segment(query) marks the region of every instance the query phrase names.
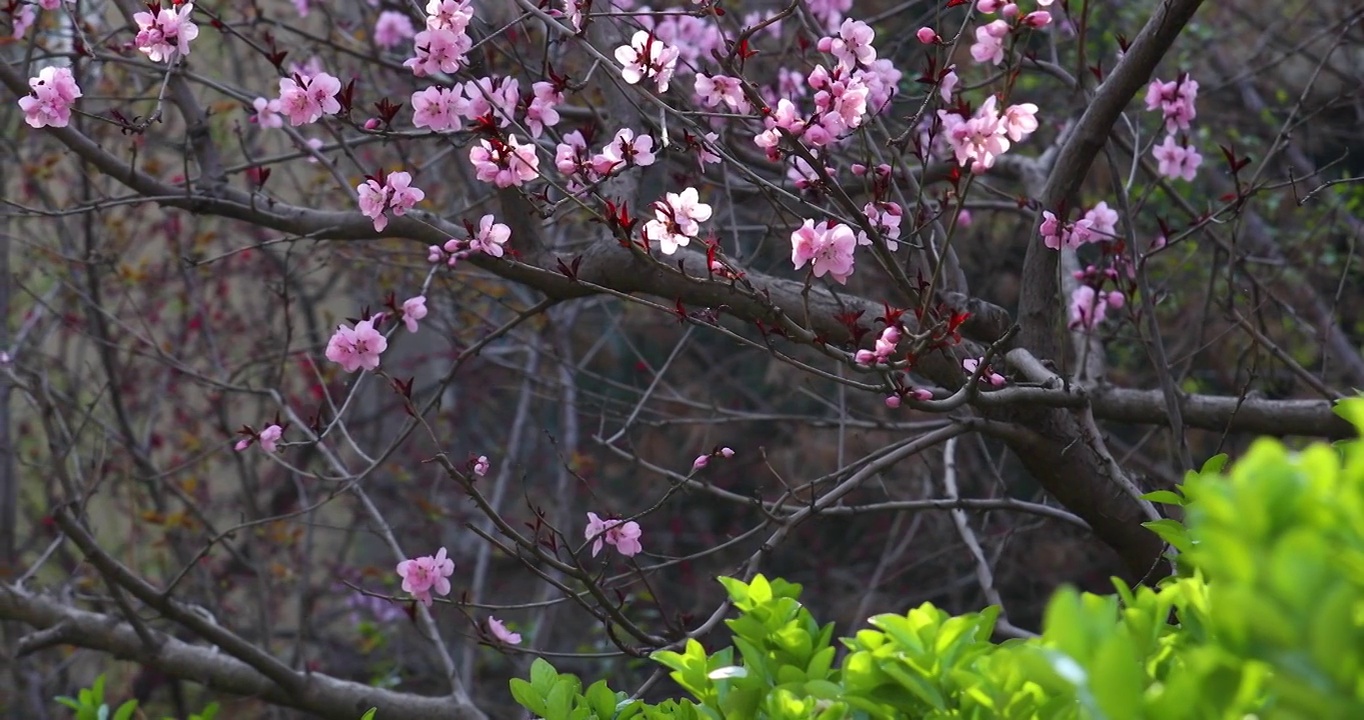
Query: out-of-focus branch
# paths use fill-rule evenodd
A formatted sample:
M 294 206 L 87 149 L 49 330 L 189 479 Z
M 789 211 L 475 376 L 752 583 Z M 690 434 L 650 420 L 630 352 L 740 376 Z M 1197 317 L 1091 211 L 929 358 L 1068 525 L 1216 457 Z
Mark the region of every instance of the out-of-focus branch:
M 16 653 L 22 655 L 55 645 L 69 645 L 108 653 L 118 658 L 130 659 L 155 668 L 171 677 L 198 682 L 222 691 L 263 700 L 332 720 L 354 720 L 371 707 L 379 708 L 378 716 L 416 720 L 483 720 L 486 716 L 473 705 L 456 703 L 447 697 L 425 697 L 372 687 L 314 672 L 307 675 L 305 685 L 297 691 L 288 691 L 262 672 L 213 646 L 194 645 L 160 633 L 158 647 L 150 653 L 131 626 L 108 615 L 73 608 L 49 596 L 39 595 L 9 584 L 0 584 L 0 618 L 21 622 L 39 631 L 17 642 Z

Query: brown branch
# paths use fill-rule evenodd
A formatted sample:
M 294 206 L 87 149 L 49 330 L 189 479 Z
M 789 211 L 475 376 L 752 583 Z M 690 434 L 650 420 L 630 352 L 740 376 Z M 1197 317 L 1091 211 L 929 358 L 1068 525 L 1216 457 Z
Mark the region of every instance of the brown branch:
M 460 704 L 447 697 L 426 697 L 377 688 L 315 672 L 307 675 L 306 684 L 297 692 L 288 691 L 255 668 L 215 648 L 191 644 L 162 633 L 158 647 L 150 652 L 131 626 L 107 615 L 75 609 L 47 596 L 36 594 L 10 584 L 0 584 L 0 618 L 21 622 L 39 631 L 18 642 L 16 650 L 21 655 L 59 643 L 108 653 L 117 658 L 133 660 L 180 679 L 194 681 L 224 692 L 260 699 L 331 720 L 354 720 L 371 707 L 378 707 L 378 718 L 402 718 L 406 720 L 483 720 L 486 716 L 473 705 Z

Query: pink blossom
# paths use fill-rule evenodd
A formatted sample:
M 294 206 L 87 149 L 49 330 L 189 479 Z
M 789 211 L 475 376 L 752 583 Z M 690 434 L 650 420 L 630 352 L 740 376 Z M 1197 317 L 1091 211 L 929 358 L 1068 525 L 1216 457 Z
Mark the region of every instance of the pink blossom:
M 600 176 L 605 177 L 613 172 L 631 166 L 645 167 L 653 164 L 656 158 L 653 148 L 653 138 L 647 134 L 636 137 L 633 129 L 623 128 L 618 130 L 612 141 L 605 146 L 600 154 L 592 157 L 591 162 L 592 170 Z
M 532 87 L 533 97 L 526 110 L 525 121 L 531 132 L 532 137 L 538 138 L 542 135 L 544 127 L 553 127 L 559 123 L 561 117 L 556 108 L 565 101 L 563 94 L 552 82 L 535 82 Z
M 472 471 L 476 476 L 481 477 L 486 476 L 490 469 L 490 463 L 488 457 L 480 454 L 473 465 Z
M 1005 134 L 1007 129 L 1000 121 L 995 109 L 996 96 L 989 96 L 971 119 L 964 119 L 959 115 L 942 110 L 938 111 L 948 143 L 953 150 L 958 163 L 964 167 L 970 162 L 972 173 L 980 173 L 990 168 L 998 157 L 1009 149 L 1010 143 Z
M 939 85 L 939 93 L 944 102 L 950 102 L 954 91 L 959 82 L 959 77 L 954 69 L 955 65 L 949 67 L 948 71 L 942 78 Z
M 435 132 L 459 130 L 461 125 L 457 108 L 464 102 L 456 90 L 433 86 L 412 94 L 411 101 L 414 112 L 413 123 L 416 128 L 426 127 Z
M 853 271 L 854 253 L 857 243 L 857 236 L 849 226 L 839 223 L 830 227 L 827 221 L 815 225 L 813 220 L 805 220 L 802 226 L 792 233 L 792 261 L 796 270 L 810 262 L 814 277 L 821 277 L 827 273 L 840 284 L 844 284 Z
M 1195 102 L 1199 84 L 1186 74 L 1174 81 L 1164 82 L 1157 79 L 1150 83 L 1145 99 L 1147 110 L 1158 110 L 1162 112 L 1166 130 L 1171 134 L 1180 129 L 1187 130 L 1196 114 Z
M 644 225 L 643 231 L 646 238 L 660 243 L 661 251 L 667 255 L 674 254 L 679 247 L 689 244 L 690 239 L 699 235 L 699 223 L 708 220 L 712 214 L 712 206 L 700 202 L 698 191 L 691 186 L 678 193 L 666 193 L 665 198 L 654 203 L 655 218 Z
M 1098 242 L 1113 239 L 1117 232 L 1117 224 L 1119 217 L 1116 211 L 1109 208 L 1105 202 L 1102 201 L 1086 212 L 1082 218 L 1076 222 L 1072 230 L 1072 241 L 1075 246 L 1091 242 Z
M 504 247 L 510 236 L 510 228 L 504 224 L 494 222 L 494 216 L 490 214 L 482 216 L 480 220 L 478 232 L 471 239 L 469 245 L 470 250 L 477 251 L 495 257 L 502 257 L 504 253 Z
M 699 100 L 704 107 L 711 108 L 723 104 L 737 113 L 746 114 L 751 111 L 751 106 L 743 91 L 742 79 L 724 75 L 710 76 L 699 72 L 695 79 L 695 91 Z
M 470 147 L 470 159 L 476 171 L 476 176 L 480 181 L 489 182 L 500 188 L 519 186 L 537 177 L 539 163 L 534 144 L 518 144 L 515 135 L 510 135 L 505 143 L 496 139 L 481 139 L 478 145 Z
M 1023 103 L 1010 106 L 1004 110 L 1000 120 L 1000 130 L 1014 142 L 1020 142 L 1037 129 L 1039 125 L 1035 117 L 1039 107 L 1032 103 Z
M 406 327 L 410 333 L 416 333 L 418 329 L 418 322 L 423 319 L 428 315 L 428 310 L 426 306 L 426 298 L 420 295 L 408 299 L 403 302 L 401 307 L 402 313 L 402 319 Z
M 499 80 L 491 77 L 484 77 L 462 84 L 461 89 L 467 101 L 460 111 L 462 115 L 471 121 L 493 113 L 498 119 L 499 125 L 503 127 L 510 126 L 513 121 L 520 94 L 519 80 L 512 77 L 504 77 Z
M 432 592 L 442 596 L 449 595 L 451 588 L 449 578 L 454 572 L 454 562 L 447 557 L 447 548 L 441 547 L 435 556 L 425 556 L 402 561 L 396 566 L 396 571 L 402 579 L 402 590 L 408 593 L 428 607 L 433 604 Z
M 583 12 L 593 0 L 562 0 L 569 20 L 570 25 L 575 33 L 581 32 L 584 28 L 583 19 Z
M 1024 16 L 1020 22 L 1021 25 L 1037 29 L 1047 26 L 1052 22 L 1051 12 L 1038 10 L 1040 11 L 1031 12 Z
M 68 125 L 72 106 L 82 93 L 69 68 L 60 67 L 46 67 L 41 70 L 37 76 L 29 79 L 30 94 L 20 98 L 18 103 L 25 114 L 25 122 L 34 128 L 41 128 L 46 126 L 64 127 Z
M 863 211 L 868 221 L 879 233 L 886 244 L 888 251 L 895 252 L 899 249 L 897 240 L 900 236 L 903 211 L 899 204 L 894 202 L 874 202 L 867 203 L 864 207 Z M 865 232 L 858 230 L 858 242 L 859 246 L 872 244 L 871 238 Z
M 679 53 L 679 49 L 667 45 L 647 30 L 640 30 L 633 35 L 630 44 L 616 48 L 614 54 L 616 60 L 622 64 L 621 76 L 628 84 L 636 84 L 645 79 L 652 79 L 658 92 L 666 92 L 675 70 Z
M 711 456 L 708 454 L 703 454 L 697 456 L 693 463 L 692 468 L 693 472 L 701 470 L 708 466 Z
M 57 10 L 61 5 L 63 0 L 38 0 L 38 6 L 45 10 Z
M 719 451 L 720 455 L 727 459 L 734 457 L 735 452 L 732 448 L 725 446 L 727 447 L 722 447 Z
M 270 99 L 259 97 L 252 102 L 256 113 L 249 118 L 250 122 L 257 124 L 262 128 L 279 128 L 283 126 L 283 118 L 279 115 L 280 105 L 278 99 Z
M 999 65 L 1004 59 L 1005 53 L 1004 42 L 1009 32 L 1009 24 L 1003 20 L 996 20 L 986 25 L 976 28 L 975 33 L 976 42 L 970 46 L 970 52 L 974 60 L 979 63 L 988 63 L 992 65 Z
M 277 424 L 272 424 L 260 432 L 259 439 L 261 447 L 266 453 L 273 453 L 277 451 L 278 443 L 282 436 L 283 428 Z
M 813 18 L 825 28 L 833 28 L 838 26 L 852 6 L 852 0 L 807 0 L 805 4 Z
M 357 187 L 358 201 L 362 214 L 372 219 L 376 231 L 381 231 L 386 227 L 388 220 L 384 213 L 388 201 L 389 189 L 374 179 L 370 178 Z
M 422 30 L 413 38 L 414 56 L 404 61 L 404 66 L 410 68 L 415 76 L 422 77 L 439 73 L 451 74 L 459 70 L 467 61 L 466 55 L 472 47 L 472 41 L 465 32 L 444 28 Z
M 874 344 L 874 350 L 859 350 L 855 355 L 855 361 L 861 365 L 869 365 L 889 362 L 895 351 L 901 336 L 898 327 L 892 325 L 885 328 Z
M 500 642 L 510 645 L 517 645 L 521 643 L 523 637 L 518 633 L 508 631 L 503 623 L 494 617 L 490 616 L 487 620 L 487 624 L 489 632 L 492 636 Z
M 325 354 L 326 358 L 341 365 L 345 372 L 350 373 L 360 369 L 372 371 L 378 367 L 381 353 L 387 348 L 387 339 L 373 327 L 374 319 L 357 322 L 353 329 L 345 325 L 340 325 L 329 341 Z
M 362 183 L 356 186 L 355 191 L 359 197 L 360 213 L 374 222 L 374 229 L 378 232 L 389 225 L 389 217 L 382 212 L 389 204 L 389 188 L 371 177 Z
M 426 12 L 428 16 L 426 23 L 428 29 L 447 29 L 462 33 L 466 30 L 469 23 L 472 19 L 474 13 L 469 8 L 470 0 L 429 0 L 426 7 Z
M 20 39 L 24 38 L 28 30 L 36 20 L 36 13 L 32 5 L 24 4 L 15 8 L 11 4 L 12 37 L 16 39 Z
M 1077 286 L 1071 295 L 1070 306 L 1070 329 L 1078 328 L 1087 332 L 1092 331 L 1097 325 L 1105 320 L 1108 308 L 1119 309 L 1125 305 L 1125 296 L 1120 292 L 1114 291 L 1102 292 L 1096 291 L 1092 286 L 1082 284 Z
M 935 44 L 939 42 L 940 38 L 936 32 L 932 28 L 926 27 L 921 27 L 916 32 L 917 39 L 923 44 Z
M 898 395 L 890 395 L 885 398 L 884 403 L 889 409 L 898 409 L 902 403 L 901 397 Z
M 1008 381 L 1003 376 L 993 371 L 988 364 L 981 371 L 979 378 L 979 382 L 991 385 L 997 387 L 1003 386 Z M 968 358 L 961 361 L 964 370 L 968 375 L 975 374 L 980 366 L 980 359 L 976 358 Z
M 623 523 L 619 518 L 602 519 L 593 512 L 588 513 L 589 522 L 585 531 L 585 538 L 593 543 L 592 554 L 594 558 L 603 547 L 603 543 L 614 546 L 620 554 L 630 557 L 642 551 L 640 540 L 641 530 L 638 524 L 633 521 Z
M 1043 211 L 1043 220 L 1039 228 L 1039 232 L 1043 239 L 1045 246 L 1051 249 L 1058 250 L 1063 247 L 1073 247 L 1070 243 L 1070 231 L 1052 211 Z
M 239 452 L 249 448 L 254 441 L 259 441 L 262 449 L 268 453 L 275 453 L 278 449 L 278 444 L 282 436 L 283 428 L 277 424 L 271 424 L 256 434 L 242 439 L 235 444 L 234 449 Z M 249 431 L 249 427 L 243 432 Z
M 135 46 L 154 62 L 169 61 L 173 52 L 185 57 L 189 52 L 189 44 L 199 33 L 198 27 L 188 19 L 194 7 L 192 2 L 180 6 L 177 10 L 171 7 L 163 8 L 155 16 L 150 12 L 140 12 L 133 15 L 139 29 L 135 39 Z
M 280 78 L 279 83 L 280 92 L 279 111 L 288 117 L 292 126 L 298 126 L 315 122 L 325 115 L 337 114 L 341 108 L 336 96 L 342 86 L 337 78 L 324 72 L 320 72 L 315 75 L 309 76 L 296 74 L 293 78 Z
M 411 176 L 408 172 L 395 172 L 388 175 L 389 207 L 394 216 L 402 216 L 424 198 L 424 191 L 410 186 Z
M 1153 147 L 1153 154 L 1159 163 L 1158 170 L 1160 175 L 1173 179 L 1182 178 L 1187 181 L 1191 181 L 1195 178 L 1197 170 L 1202 161 L 1202 157 L 1193 147 L 1176 142 L 1175 135 L 1171 134 L 1166 136 L 1162 144 Z
M 406 13 L 390 10 L 385 10 L 378 15 L 373 33 L 375 44 L 386 49 L 390 49 L 413 37 L 416 32 L 410 18 Z
M 844 68 L 851 69 L 861 66 L 868 66 L 876 60 L 876 50 L 871 44 L 874 37 L 874 30 L 864 22 L 851 19 L 844 19 L 836 35 L 822 38 L 818 42 L 817 47 L 820 51 L 833 55 Z

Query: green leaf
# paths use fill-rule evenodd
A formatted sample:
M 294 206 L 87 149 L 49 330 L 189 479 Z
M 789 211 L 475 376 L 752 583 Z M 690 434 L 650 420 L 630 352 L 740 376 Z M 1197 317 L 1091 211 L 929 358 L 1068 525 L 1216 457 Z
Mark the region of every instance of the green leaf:
M 546 696 L 555 685 L 560 676 L 552 664 L 542 658 L 537 658 L 533 662 L 531 668 L 531 683 L 542 697 Z
M 116 711 L 113 716 L 113 720 L 129 720 L 137 709 L 138 703 L 136 699 L 125 701 Z
M 584 694 L 585 699 L 588 705 L 599 718 L 610 719 L 616 712 L 618 701 L 617 695 L 609 689 L 605 680 L 599 680 L 591 685 Z
M 1163 540 L 1181 553 L 1187 553 L 1193 548 L 1187 530 L 1184 525 L 1175 520 L 1169 518 L 1165 518 L 1160 520 L 1143 522 L 1142 526 L 1152 530 Z
M 1141 495 L 1141 498 L 1156 503 L 1177 506 L 1183 506 L 1185 501 L 1183 497 L 1176 493 L 1168 490 L 1158 490 Z
M 514 677 L 510 682 L 510 689 L 513 699 L 520 705 L 538 716 L 543 717 L 546 713 L 544 695 L 538 691 L 532 683 Z

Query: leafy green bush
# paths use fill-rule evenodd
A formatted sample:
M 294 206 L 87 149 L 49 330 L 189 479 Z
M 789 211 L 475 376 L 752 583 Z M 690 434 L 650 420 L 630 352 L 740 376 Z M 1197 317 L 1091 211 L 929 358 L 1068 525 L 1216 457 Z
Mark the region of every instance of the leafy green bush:
M 1131 588 L 1115 580 L 1116 593 L 1103 596 L 1062 589 L 1050 600 L 1040 638 L 990 643 L 997 609 L 954 617 L 927 603 L 902 615 L 882 614 L 840 645 L 847 651 L 837 663 L 832 624 L 820 625 L 798 601 L 800 586 L 758 576 L 750 583 L 721 578 L 739 615 L 728 621 L 734 644 L 710 654 L 694 639 L 681 650 L 652 654 L 690 696 L 655 704 L 630 699 L 599 681 L 589 687 L 538 659 L 528 680 L 511 680 L 515 701 L 546 720 L 616 720 L 667 718 L 720 720 L 895 719 L 903 718 L 1159 720 L 1242 718 L 1290 719 L 1364 718 L 1364 442 L 1356 440 L 1293 452 L 1277 441 L 1262 438 L 1229 470 L 1222 455 L 1187 476 L 1179 492 L 1152 493 L 1151 500 L 1184 507 L 1185 523 L 1168 520 L 1147 524 L 1174 548 L 1176 573 L 1155 587 Z M 1336 411 L 1364 431 L 1364 398 L 1340 402 Z

